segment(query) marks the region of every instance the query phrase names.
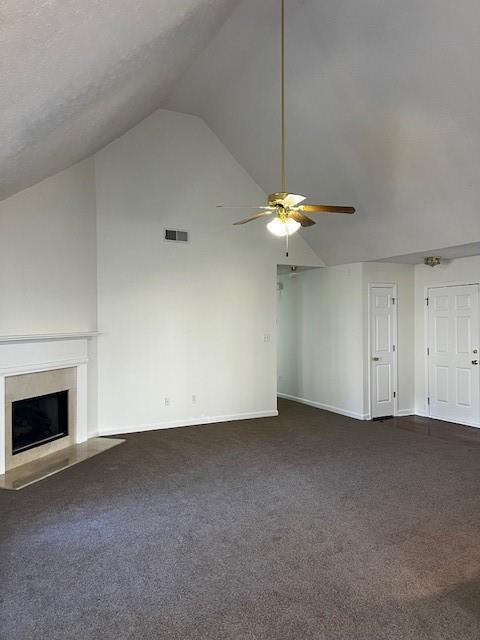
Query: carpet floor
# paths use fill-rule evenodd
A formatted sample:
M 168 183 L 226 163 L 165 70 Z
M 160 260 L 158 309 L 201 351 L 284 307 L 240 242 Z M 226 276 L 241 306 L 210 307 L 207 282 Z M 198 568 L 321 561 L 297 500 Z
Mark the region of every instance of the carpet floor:
M 381 423 L 366 423 L 281 400 L 279 417 L 128 435 L 125 444 L 18 492 L 0 491 L 0 639 L 5 640 L 355 640 L 477 640 L 480 636 L 480 446 L 461 442 L 448 442 Z

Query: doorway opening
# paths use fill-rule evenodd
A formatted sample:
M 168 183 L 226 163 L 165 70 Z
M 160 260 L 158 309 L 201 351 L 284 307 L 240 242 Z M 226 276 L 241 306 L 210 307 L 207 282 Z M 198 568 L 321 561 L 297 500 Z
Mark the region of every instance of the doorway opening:
M 303 325 L 304 308 L 305 302 L 311 298 L 306 290 L 308 285 L 305 281 L 306 273 L 317 269 L 317 267 L 277 265 L 277 313 L 276 324 L 277 374 L 277 397 L 305 403 L 305 391 L 304 384 L 309 363 L 305 361 L 306 344 L 308 346 L 309 333 Z

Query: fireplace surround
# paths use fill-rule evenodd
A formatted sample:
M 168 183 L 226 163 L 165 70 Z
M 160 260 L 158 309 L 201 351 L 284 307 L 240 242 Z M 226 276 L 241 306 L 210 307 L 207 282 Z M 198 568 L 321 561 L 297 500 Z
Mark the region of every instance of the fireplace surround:
M 75 443 L 76 425 L 77 377 L 76 366 L 58 369 L 32 372 L 6 377 L 5 384 L 5 467 L 6 471 L 71 445 Z
M 0 474 L 31 461 L 75 444 L 86 442 L 88 438 L 87 425 L 87 380 L 88 340 L 98 335 L 95 331 L 85 333 L 35 335 L 31 336 L 10 336 L 0 337 Z M 22 425 L 24 438 L 32 428 L 31 419 L 35 409 L 44 413 L 44 441 L 33 448 L 24 443 L 24 449 L 14 453 L 14 442 L 12 424 L 15 408 L 14 403 L 27 399 L 35 399 L 28 419 L 28 411 L 18 418 Z M 68 426 L 66 434 L 54 434 L 55 425 L 46 426 L 49 420 L 54 422 L 57 417 L 55 412 L 63 409 L 58 405 L 56 410 L 51 402 L 40 401 L 36 399 L 67 391 L 68 398 L 67 402 Z

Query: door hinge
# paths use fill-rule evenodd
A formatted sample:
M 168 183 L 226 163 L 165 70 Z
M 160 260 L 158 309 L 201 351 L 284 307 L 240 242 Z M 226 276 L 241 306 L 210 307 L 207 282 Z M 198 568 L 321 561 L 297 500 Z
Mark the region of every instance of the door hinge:
M 396 346 L 394 344 L 393 346 L 393 352 L 397 351 L 396 350 Z
M 396 300 L 396 298 L 394 297 L 392 297 L 392 304 L 395 304 Z
M 429 300 L 428 296 L 425 300 L 426 302 L 426 306 L 429 306 Z
M 427 400 L 428 405 L 430 405 L 430 397 L 428 397 Z
M 430 352 L 429 347 L 427 347 L 427 356 L 429 356 Z
M 396 391 L 393 392 L 393 397 L 396 398 Z

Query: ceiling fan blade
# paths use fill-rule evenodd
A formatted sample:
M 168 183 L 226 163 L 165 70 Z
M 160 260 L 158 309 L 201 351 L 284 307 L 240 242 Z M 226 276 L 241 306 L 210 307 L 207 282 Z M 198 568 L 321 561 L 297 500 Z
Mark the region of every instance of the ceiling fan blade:
M 272 212 L 268 211 L 262 211 L 253 216 L 250 217 L 233 223 L 235 225 L 239 225 L 244 224 L 262 217 L 271 215 Z
M 287 207 L 292 207 L 296 206 L 302 202 L 306 199 L 306 197 L 301 195 L 291 194 L 290 193 L 285 195 L 284 202 Z
M 300 205 L 299 209 L 304 212 L 313 213 L 336 213 L 355 214 L 355 208 L 348 206 L 322 205 L 311 205 L 307 204 L 305 205 Z
M 289 217 L 295 220 L 300 223 L 303 227 L 308 227 L 313 225 L 317 223 L 299 211 L 294 211 L 289 213 Z
M 258 209 L 269 210 L 273 211 L 275 208 L 270 206 L 250 205 L 216 205 L 217 208 L 226 208 L 233 209 L 231 208 L 250 209 Z

